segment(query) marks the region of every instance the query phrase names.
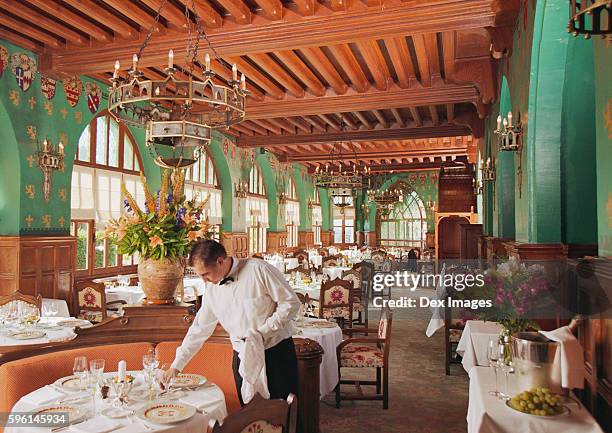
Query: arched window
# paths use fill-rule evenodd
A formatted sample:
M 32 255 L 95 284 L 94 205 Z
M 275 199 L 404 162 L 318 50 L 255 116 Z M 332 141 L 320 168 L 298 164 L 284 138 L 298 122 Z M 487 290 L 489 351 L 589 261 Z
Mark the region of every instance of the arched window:
M 286 203 L 285 204 L 285 221 L 287 233 L 287 248 L 294 248 L 298 246 L 298 234 L 300 219 L 300 209 L 295 183 L 292 177 L 289 177 L 289 179 L 285 186 Z
M 222 221 L 222 192 L 218 185 L 218 181 L 214 164 L 212 159 L 208 152 L 204 152 L 199 161 L 187 170 L 185 185 L 185 196 L 190 200 L 194 197 L 198 197 L 199 200 L 203 200 L 208 196 L 208 203 L 206 209 L 206 216 L 214 231 L 213 238 L 219 241 L 220 232 L 220 228 Z
M 321 238 L 322 214 L 322 210 L 320 204 L 320 197 L 318 188 L 315 184 L 313 193 L 313 197 L 309 203 L 309 208 L 310 206 L 312 212 L 311 216 L 312 220 L 312 229 L 314 233 L 314 245 L 322 245 Z
M 403 202 L 398 203 L 388 215 L 381 215 L 380 220 L 380 241 L 381 245 L 389 246 L 418 247 L 423 251 L 425 242 L 426 224 L 426 213 L 422 202 L 415 191 L 406 196 Z
M 252 168 L 249 175 L 249 185 L 248 194 L 246 202 L 246 226 L 248 230 L 249 240 L 249 253 L 252 254 L 266 252 L 266 239 L 268 224 L 268 204 L 263 177 L 259 167 L 256 163 Z
M 125 183 L 128 190 L 133 194 L 140 206 L 144 207 L 145 197 L 139 178 L 142 162 L 135 140 L 126 126 L 117 122 L 107 113 L 102 113 L 91 121 L 80 136 L 72 174 L 71 191 L 71 233 L 77 237 L 77 272 L 82 275 L 96 275 L 133 272 L 138 257 L 119 256 L 116 251 L 116 246 L 112 241 L 104 238 L 104 230 L 108 219 L 119 217 L 124 211 L 121 189 L 121 182 Z
M 334 196 L 332 200 L 333 206 L 333 221 L 334 243 L 337 244 L 350 244 L 355 243 L 355 215 L 354 198 L 351 196 Z

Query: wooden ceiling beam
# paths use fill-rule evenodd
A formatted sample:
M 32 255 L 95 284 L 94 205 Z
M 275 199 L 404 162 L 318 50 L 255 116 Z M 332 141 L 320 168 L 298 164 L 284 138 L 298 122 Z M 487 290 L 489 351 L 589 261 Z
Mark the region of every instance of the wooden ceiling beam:
M 456 48 L 456 33 L 453 31 L 447 31 L 442 34 L 443 48 L 444 74 L 446 79 L 449 79 L 453 77 L 455 70 Z
M 288 117 L 285 119 L 299 129 L 306 133 L 310 133 L 311 129 L 306 122 L 305 120 L 300 117 Z
M 454 104 L 450 103 L 452 104 L 446 104 L 447 122 L 449 123 L 453 123 L 454 119 L 454 112 L 455 108 Z
M 321 50 L 320 48 L 316 47 L 306 48 L 301 50 L 302 53 L 311 64 L 323 75 L 330 85 L 339 96 L 346 93 L 349 88 L 331 62 Z
M 267 54 L 256 54 L 248 56 L 258 65 L 258 67 L 265 71 L 296 97 L 301 98 L 304 96 L 304 90 L 298 82 L 282 67 L 277 63 Z
M 420 77 L 420 81 L 423 86 L 427 87 L 431 87 L 431 72 L 426 42 L 425 35 L 421 34 L 417 34 L 412 36 L 412 38 L 417 58 L 418 68 Z
M 360 129 L 359 128 L 359 127 L 350 117 L 347 113 L 339 113 L 339 115 L 344 123 L 350 128 L 354 130 Z
M 99 41 L 107 41 L 110 39 L 110 35 L 104 30 L 79 15 L 64 7 L 54 2 L 47 0 L 28 0 L 28 3 L 45 12 L 51 15 L 57 19 L 81 30 L 86 33 L 92 38 Z
M 405 37 L 401 36 L 396 38 L 385 38 L 385 44 L 389 53 L 390 58 L 398 78 L 399 87 L 406 88 L 410 87 L 412 81 L 415 77 L 415 73 L 407 43 Z
M 242 134 L 249 136 L 255 135 L 254 134 L 253 130 L 250 129 L 245 126 L 243 125 L 245 124 L 236 124 L 231 126 L 233 128 Z
M 276 126 L 286 131 L 291 134 L 295 134 L 296 132 L 296 127 L 292 123 L 287 120 L 283 118 L 269 118 L 271 119 L 267 119 L 267 121 Z
M 225 81 L 230 81 L 232 78 L 232 74 L 231 69 L 227 68 L 225 64 L 216 60 L 211 60 L 211 66 L 215 73 Z M 264 95 L 257 89 L 252 86 L 249 87 L 247 84 L 247 87 L 250 93 L 248 97 L 260 102 L 264 100 Z M 250 78 L 247 75 L 247 82 L 248 84 Z M 208 53 L 212 55 L 214 53 Z
M 340 124 L 335 118 L 333 114 L 319 114 L 319 117 L 333 129 L 337 131 L 341 130 Z
M 388 89 L 390 81 L 392 81 L 390 72 L 381 52 L 376 40 L 361 41 L 357 45 L 366 62 L 367 66 L 372 74 L 375 82 L 375 87 L 379 90 L 383 91 Z
M 267 119 L 255 119 L 257 120 L 252 120 L 252 122 L 258 125 L 279 136 L 281 135 L 281 128 L 273 124 Z
M 437 107 L 434 105 L 429 105 L 428 108 L 433 125 L 437 126 L 438 125 L 440 124 L 439 113 L 438 115 Z
M 293 2 L 299 14 L 303 16 L 311 16 L 315 14 L 315 3 L 317 3 L 313 0 L 293 0 Z
M 364 126 L 367 129 L 373 129 L 373 125 L 361 111 L 353 111 L 353 113 L 359 120 Z
M 241 0 L 218 0 L 221 5 L 230 12 L 235 21 L 241 24 L 250 24 L 252 20 L 251 12 L 247 5 Z
M 274 53 L 285 65 L 288 68 L 301 80 L 305 83 L 311 93 L 316 96 L 324 96 L 326 91 L 325 87 L 314 74 L 293 51 L 283 51 Z
M 64 43 L 55 37 L 23 22 L 6 15 L 0 12 L 0 24 L 10 28 L 18 29 L 19 32 L 50 47 L 59 47 Z
M 406 123 L 404 119 L 402 118 L 401 114 L 398 109 L 394 108 L 392 108 L 391 111 L 398 125 L 399 125 L 402 127 L 406 127 Z
M 257 3 L 262 9 L 264 11 L 267 18 L 274 21 L 279 20 L 283 17 L 283 6 L 280 0 L 256 0 Z
M 272 146 L 276 145 L 326 143 L 340 141 L 389 140 L 415 138 L 423 138 L 468 135 L 472 132 L 467 125 L 442 125 L 437 127 L 407 128 L 396 128 L 350 131 L 340 131 L 321 133 L 288 135 L 282 136 L 250 137 L 239 140 L 238 145 L 242 147 L 249 147 Z
M 61 23 L 45 16 L 37 12 L 30 7 L 26 6 L 21 2 L 17 2 L 13 0 L 0 0 L 0 7 L 12 14 L 30 22 L 36 24 L 36 26 L 41 27 L 48 31 L 57 35 L 69 42 L 81 45 L 88 43 L 88 38 L 77 32 L 72 30 Z
M 441 68 L 439 59 L 437 39 L 437 33 L 429 33 L 424 35 L 426 47 L 431 74 L 433 76 L 441 76 Z
M 163 8 L 161 14 L 168 22 L 175 26 L 179 28 L 183 28 L 186 26 L 186 22 L 184 10 L 182 10 L 177 7 L 172 3 L 168 1 L 164 2 L 164 0 L 139 0 L 148 6 L 153 10 L 157 12 L 163 4 L 164 4 Z
M 453 156 L 465 156 L 467 147 L 453 149 L 445 148 L 432 148 L 422 149 L 424 150 L 407 151 L 403 149 L 379 150 L 363 152 L 348 152 L 338 156 L 339 160 L 345 161 L 357 160 L 381 159 L 403 158 L 410 159 L 420 159 Z M 314 163 L 324 161 L 329 158 L 329 153 L 315 154 L 312 153 L 303 155 L 293 155 L 290 159 L 294 162 L 309 162 Z M 276 152 L 277 147 L 273 148 Z
M 136 4 L 130 1 L 122 0 L 102 0 L 107 4 L 142 27 L 147 30 L 155 24 L 155 19 L 145 11 L 137 6 Z M 157 32 L 162 27 L 161 23 L 157 23 Z
M 369 83 L 364 73 L 350 48 L 347 44 L 342 44 L 338 45 L 335 45 L 328 47 L 336 59 L 350 79 L 353 88 L 357 91 L 361 93 L 365 92 L 369 88 Z
M 479 97 L 478 90 L 472 85 L 440 84 L 427 89 L 416 87 L 408 89 L 395 89 L 383 92 L 372 89 L 365 93 L 355 93 L 338 96 L 327 96 L 323 99 L 309 96 L 300 99 L 288 98 L 280 101 L 250 104 L 247 109 L 247 118 L 261 118 L 295 116 L 323 114 L 333 112 L 366 111 L 377 109 L 404 108 L 408 102 L 416 106 L 423 106 L 432 104 L 441 105 L 448 103 L 473 102 L 477 101 Z M 247 73 L 247 76 L 254 77 Z
M 265 90 L 268 95 L 275 99 L 282 99 L 284 96 L 284 91 L 271 81 L 263 74 L 258 70 L 245 61 L 240 58 L 229 57 L 225 59 L 231 63 L 237 64 L 239 71 L 245 73 L 245 75 L 263 89 Z M 267 116 L 270 117 L 280 117 L 278 116 Z
M 258 134 L 262 135 L 263 136 L 268 136 L 268 130 L 264 127 L 261 126 L 253 121 L 246 121 L 241 123 L 241 125 L 252 130 Z
M 377 110 L 373 110 L 371 111 L 376 118 L 381 127 L 385 129 L 389 127 L 389 125 L 384 115 L 381 111 Z
M 321 120 L 320 118 L 312 116 L 304 116 L 303 119 L 309 123 L 316 129 L 324 132 L 327 130 L 326 127 L 326 123 Z
M 65 3 L 80 11 L 87 16 L 113 30 L 118 35 L 124 38 L 133 37 L 137 35 L 138 31 L 124 21 L 120 19 L 115 15 L 95 3 L 91 0 L 64 0 Z
M 221 27 L 223 24 L 223 17 L 205 0 L 181 0 L 179 1 L 191 11 L 196 13 L 205 24 L 212 29 Z M 185 32 L 180 32 L 184 36 L 174 43 L 175 47 L 181 46 L 185 44 Z M 195 2 L 195 11 L 191 9 Z M 167 54 L 169 49 L 174 47 L 169 47 L 165 50 Z M 216 44 L 212 46 L 216 48 Z M 159 38 L 156 38 L 156 43 Z
M 423 124 L 422 119 L 417 107 L 410 107 L 409 109 L 411 113 L 411 115 L 416 126 L 421 127 Z

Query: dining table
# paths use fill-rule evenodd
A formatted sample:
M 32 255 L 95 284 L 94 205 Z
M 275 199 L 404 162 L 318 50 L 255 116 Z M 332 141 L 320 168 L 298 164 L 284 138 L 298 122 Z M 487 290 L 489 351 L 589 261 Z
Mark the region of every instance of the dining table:
M 5 325 L 0 331 L 0 350 L 2 346 L 13 346 L 43 344 L 53 342 L 60 342 L 72 340 L 76 337 L 74 330 L 77 324 L 82 328 L 94 326 L 86 320 L 67 317 L 41 317 L 37 324 L 21 325 Z
M 468 433 L 511 433 L 522 432 L 545 433 L 603 433 L 603 431 L 591 415 L 576 398 L 566 398 L 563 404 L 566 408 L 566 413 L 556 416 L 539 416 L 520 412 L 508 406 L 505 401 L 488 393 L 495 389 L 495 377 L 493 369 L 489 367 L 476 366 L 469 370 L 470 381 L 469 388 L 469 399 L 467 415 Z M 514 395 L 521 390 L 513 390 L 511 385 L 509 394 Z
M 487 322 L 479 320 L 467 320 L 461 335 L 456 351 L 462 358 L 462 365 L 465 371 L 469 373 L 471 369 L 477 366 L 488 366 L 487 351 L 490 339 L 497 339 L 502 331 L 502 327 L 499 323 L 490 321 Z
M 324 274 L 328 275 L 330 279 L 342 278 L 342 273 L 351 269 L 353 269 L 351 267 L 341 266 L 330 266 L 328 267 L 324 267 L 322 270 Z
M 93 391 L 67 391 L 56 384 L 49 384 L 22 397 L 12 408 L 11 414 L 35 413 L 44 408 L 69 406 L 78 410 L 83 414 L 65 429 L 56 427 L 38 427 L 34 429 L 30 426 L 6 426 L 4 433 L 29 433 L 33 431 L 54 433 L 58 431 L 69 433 L 147 433 L 153 432 L 176 433 L 205 433 L 211 418 L 220 422 L 228 415 L 223 391 L 214 383 L 207 381 L 198 387 L 173 390 L 162 397 L 149 399 L 150 394 L 141 371 L 127 372 L 135 377 L 134 386 L 128 394 L 127 405 L 119 406 L 111 385 L 108 399 L 101 399 L 99 393 L 94 404 L 92 397 Z M 195 413 L 189 418 L 182 421 L 170 423 L 154 422 L 142 413 L 152 413 L 151 408 L 159 405 L 162 411 L 175 410 L 177 404 L 195 407 Z M 104 377 L 112 380 L 118 373 L 105 373 Z

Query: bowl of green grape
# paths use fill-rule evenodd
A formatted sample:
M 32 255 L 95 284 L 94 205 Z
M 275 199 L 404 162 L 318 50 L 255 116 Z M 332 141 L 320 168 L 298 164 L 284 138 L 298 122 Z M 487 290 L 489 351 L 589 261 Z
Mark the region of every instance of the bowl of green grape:
M 568 407 L 562 404 L 562 397 L 552 392 L 549 388 L 543 387 L 536 387 L 529 390 L 521 392 L 505 402 L 507 406 L 515 410 L 525 414 L 542 417 L 552 417 L 566 415 L 570 412 Z

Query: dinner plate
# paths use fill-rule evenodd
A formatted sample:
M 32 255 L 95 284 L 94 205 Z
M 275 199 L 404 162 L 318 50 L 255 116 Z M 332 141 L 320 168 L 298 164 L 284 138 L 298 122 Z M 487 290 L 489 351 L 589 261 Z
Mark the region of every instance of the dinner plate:
M 314 328 L 334 328 L 339 325 L 335 323 L 330 322 L 326 321 L 318 321 L 316 322 L 312 322 L 311 325 Z
M 54 382 L 55 386 L 65 391 L 73 392 L 77 391 L 81 391 L 81 383 L 80 378 L 74 375 L 70 375 L 72 376 L 67 376 L 59 379 Z
M 196 374 L 186 374 L 180 373 L 173 379 L 172 386 L 174 388 L 188 388 L 197 387 L 201 386 L 205 384 L 207 380 L 204 376 Z
M 38 330 L 26 330 L 22 331 L 16 331 L 12 333 L 9 334 L 9 338 L 10 337 L 17 340 L 27 340 L 31 339 L 42 338 L 46 336 L 46 333 L 42 331 Z
M 77 422 L 84 418 L 85 414 L 84 410 L 77 406 L 69 404 L 57 404 L 43 407 L 36 410 L 33 414 L 32 419 L 36 419 L 36 416 L 43 415 L 51 415 L 55 413 L 66 413 L 68 416 L 68 424 L 72 424 Z
M 57 324 L 60 326 L 73 327 L 81 327 L 91 325 L 91 322 L 88 321 L 83 319 L 69 319 L 61 321 L 60 320 Z
M 193 417 L 196 413 L 196 408 L 192 406 L 176 402 L 155 402 L 135 412 L 140 419 L 157 424 L 170 424 L 184 421 Z
M 109 418 L 113 419 L 117 419 L 126 417 L 131 414 L 132 411 L 124 408 L 118 407 L 109 407 L 103 410 L 102 409 L 101 414 Z
M 559 406 L 564 410 L 562 412 L 554 415 L 537 415 L 520 411 L 514 408 L 510 405 L 510 400 L 507 400 L 505 403 L 507 407 L 518 413 L 529 416 L 534 417 L 536 417 L 540 419 L 552 418 L 556 418 L 565 416 L 570 415 L 571 411 L 568 406 L 563 405 Z

